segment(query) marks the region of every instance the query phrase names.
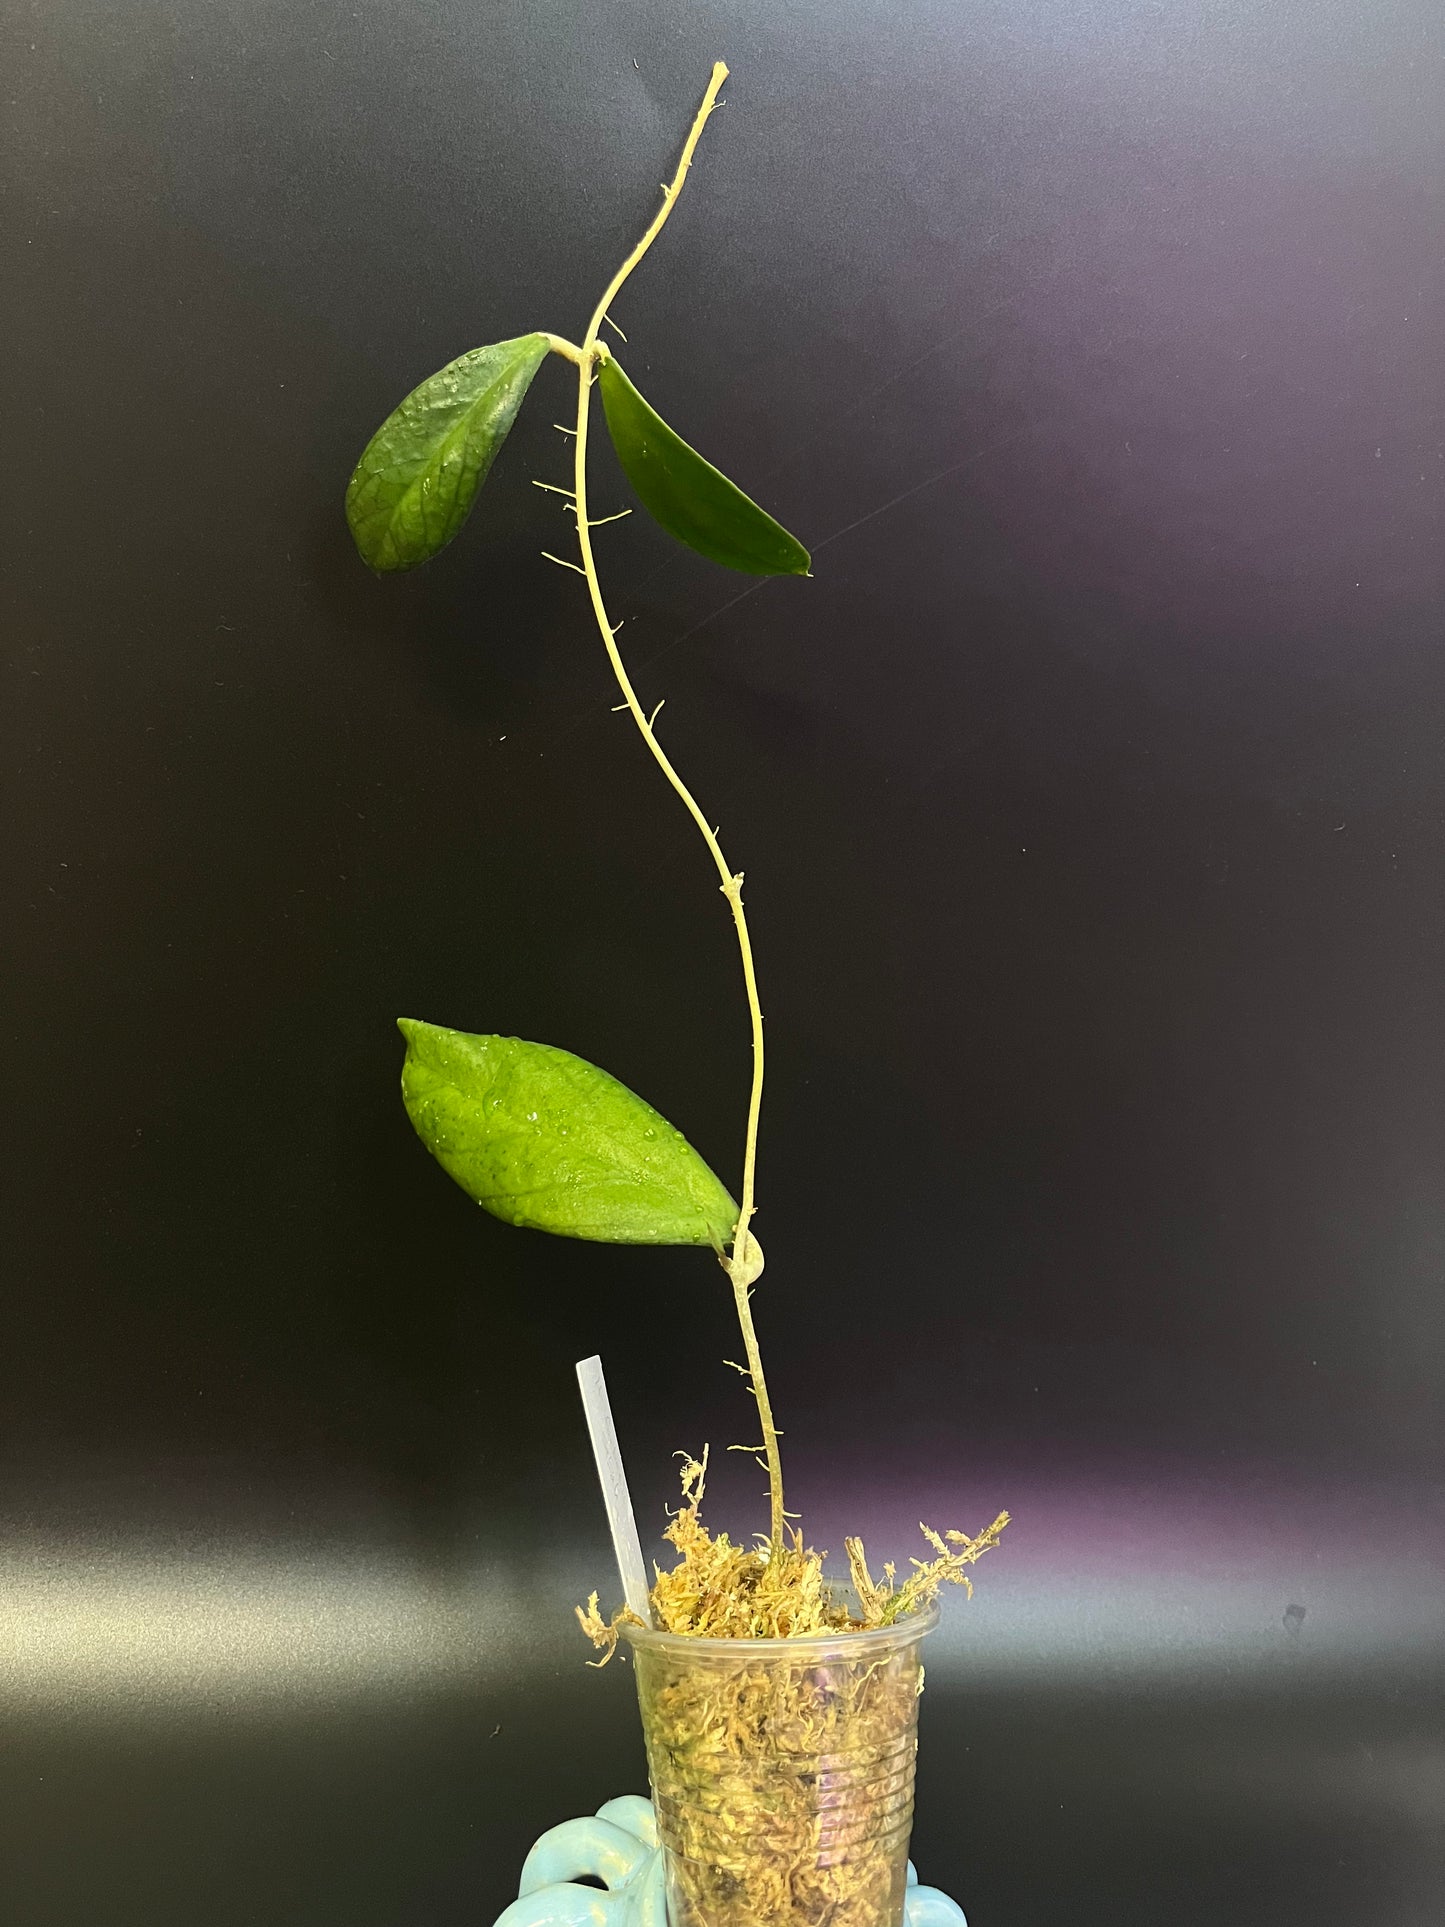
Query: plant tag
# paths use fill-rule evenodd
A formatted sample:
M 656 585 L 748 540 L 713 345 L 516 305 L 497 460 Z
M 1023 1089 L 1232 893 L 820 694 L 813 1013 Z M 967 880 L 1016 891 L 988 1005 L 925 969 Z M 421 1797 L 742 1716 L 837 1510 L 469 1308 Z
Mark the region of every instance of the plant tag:
M 645 1567 L 632 1504 L 616 1434 L 600 1356 L 594 1356 L 575 1365 L 626 1604 L 645 1626 L 653 1625 Z

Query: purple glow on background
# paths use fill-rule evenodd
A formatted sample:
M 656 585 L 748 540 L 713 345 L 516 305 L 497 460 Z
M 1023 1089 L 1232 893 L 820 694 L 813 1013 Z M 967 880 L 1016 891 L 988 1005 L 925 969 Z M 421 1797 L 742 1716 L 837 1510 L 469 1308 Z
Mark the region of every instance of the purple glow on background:
M 974 1567 L 975 1597 L 947 1599 L 941 1629 L 930 1641 L 930 1664 L 954 1674 L 985 1678 L 1032 1668 L 1211 1672 L 1241 1663 L 1376 1666 L 1435 1653 L 1445 1662 L 1445 1547 L 1439 1490 L 1338 1481 L 1307 1486 L 1265 1473 L 1229 1478 L 1180 1468 L 1028 1475 L 1000 1460 L 986 1477 L 973 1467 L 961 1505 L 958 1486 L 933 1476 L 907 1491 L 803 1475 L 794 1484 L 810 1494 L 809 1538 L 832 1549 L 850 1529 L 864 1537 L 873 1567 L 927 1553 L 899 1516 L 904 1505 L 937 1529 L 980 1530 L 1002 1508 L 1013 1515 L 1000 1546 Z

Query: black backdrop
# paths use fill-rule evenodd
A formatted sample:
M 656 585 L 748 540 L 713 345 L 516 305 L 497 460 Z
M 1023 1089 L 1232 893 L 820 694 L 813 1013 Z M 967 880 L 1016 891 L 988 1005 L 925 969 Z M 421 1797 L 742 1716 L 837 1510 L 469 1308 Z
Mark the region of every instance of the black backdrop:
M 426 573 L 380 584 L 351 554 L 339 497 L 364 438 L 411 383 L 467 346 L 541 326 L 571 336 L 648 214 L 716 55 L 735 71 L 673 225 L 619 306 L 631 368 L 660 408 L 814 547 L 816 580 L 749 587 L 630 519 L 599 539 L 641 690 L 747 876 L 773 1057 L 761 1162 L 762 1322 L 796 1503 L 820 1544 L 861 1524 L 877 1557 L 917 1550 L 915 1523 L 1016 1522 L 938 1638 L 924 1710 L 916 1859 L 983 1926 L 1427 1927 L 1444 1911 L 1439 1464 L 1445 1214 L 1441 322 L 1445 29 L 1433 0 L 793 5 L 511 0 L 49 0 L 6 8 L 6 1278 L 0 1308 L 0 1912 L 12 1927 L 443 1927 L 493 1918 L 535 1833 L 643 1780 L 628 1672 L 587 1673 L 569 1605 L 609 1570 L 570 1367 L 603 1351 L 648 1539 L 662 1522 L 674 1448 L 747 1437 L 725 1288 L 703 1257 L 551 1243 L 482 1218 L 425 1158 L 397 1103 L 398 1013 L 564 1043 L 640 1088 L 732 1177 L 748 1066 L 735 954 L 703 851 L 629 731 L 557 546 L 567 370 L 550 363 L 486 491 L 484 518 Z M 756 1527 L 758 1482 L 737 1457 L 718 1469 L 715 1523 Z M 601 454 L 601 507 L 625 498 Z

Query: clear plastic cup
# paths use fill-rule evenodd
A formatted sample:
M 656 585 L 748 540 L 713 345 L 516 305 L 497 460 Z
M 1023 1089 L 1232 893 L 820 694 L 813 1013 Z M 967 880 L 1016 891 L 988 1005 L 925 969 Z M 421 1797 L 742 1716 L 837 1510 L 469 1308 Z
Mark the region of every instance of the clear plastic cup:
M 921 1641 L 939 1619 L 935 1604 L 893 1627 L 783 1639 L 693 1638 L 629 1625 L 624 1634 L 633 1650 L 652 1790 L 666 1867 L 669 1927 L 901 1927 L 913 1806 L 918 1696 L 922 1689 Z

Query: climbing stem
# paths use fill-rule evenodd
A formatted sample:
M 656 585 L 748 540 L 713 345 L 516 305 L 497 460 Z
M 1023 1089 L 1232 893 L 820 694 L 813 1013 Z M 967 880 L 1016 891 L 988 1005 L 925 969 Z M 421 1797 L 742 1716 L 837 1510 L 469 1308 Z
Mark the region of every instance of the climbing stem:
M 731 871 L 715 830 L 659 742 L 642 707 L 616 643 L 616 629 L 609 618 L 597 574 L 588 512 L 587 457 L 591 387 L 599 364 L 609 353 L 599 334 L 614 299 L 660 233 L 680 195 L 695 149 L 729 70 L 717 62 L 670 184 L 664 186 L 662 204 L 636 247 L 613 276 L 593 314 L 580 348 L 554 337 L 549 346 L 578 365 L 579 377 L 575 433 L 573 498 L 582 568 L 599 630 L 625 704 L 655 761 L 697 826 L 715 866 L 733 916 L 751 1022 L 753 1068 L 746 1127 L 740 1207 L 731 1247 L 722 1259 L 733 1289 L 750 1379 L 758 1410 L 770 1490 L 770 1540 L 781 1551 L 785 1529 L 780 1452 L 750 1306 L 751 1289 L 762 1268 L 762 1252 L 749 1227 L 754 1212 L 756 1151 L 764 1075 L 763 1023 L 750 938 L 742 897 L 742 874 Z

